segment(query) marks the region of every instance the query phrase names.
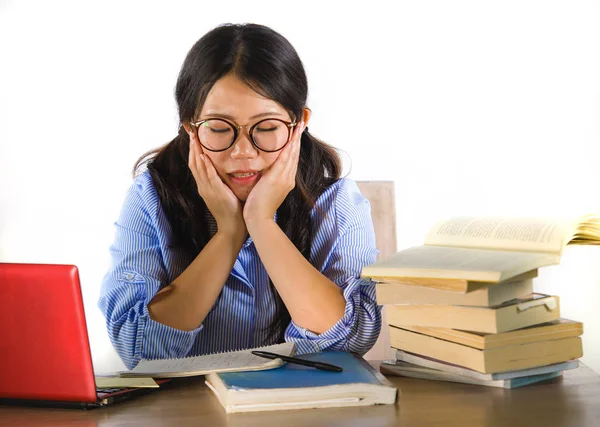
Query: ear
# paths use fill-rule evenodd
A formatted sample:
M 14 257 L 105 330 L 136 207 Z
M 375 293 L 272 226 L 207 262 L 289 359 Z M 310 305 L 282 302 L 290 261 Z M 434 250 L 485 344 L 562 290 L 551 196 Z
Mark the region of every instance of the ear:
M 304 107 L 302 113 L 302 117 L 300 121 L 304 121 L 305 127 L 308 127 L 308 123 L 310 119 L 312 112 L 309 107 Z
M 183 124 L 182 124 L 184 128 L 185 129 L 187 134 L 189 135 L 191 131 L 191 127 L 189 122 L 183 122 Z

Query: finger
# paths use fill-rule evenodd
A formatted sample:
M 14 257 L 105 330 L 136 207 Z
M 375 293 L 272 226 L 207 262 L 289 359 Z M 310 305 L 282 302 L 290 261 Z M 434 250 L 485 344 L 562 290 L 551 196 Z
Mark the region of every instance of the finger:
M 299 156 L 302 142 L 302 138 L 301 138 L 305 128 L 306 128 L 303 122 L 302 124 L 302 128 L 301 128 L 297 139 L 294 145 L 294 153 L 296 158 L 300 157 Z
M 189 144 L 188 165 L 189 168 L 193 175 L 196 180 L 198 180 L 197 171 L 198 167 L 196 159 L 195 152 L 194 142 L 190 134 Z
M 292 140 L 300 140 L 302 134 L 305 128 L 305 124 L 304 121 L 301 121 L 296 127 L 292 136 Z
M 202 164 L 201 157 L 202 155 L 201 146 L 198 141 L 194 133 L 190 131 L 189 137 L 190 135 L 190 141 L 191 147 L 193 148 L 193 152 L 195 159 L 195 163 L 199 168 Z
M 282 151 L 279 157 L 283 159 L 281 160 L 286 162 L 289 157 L 294 151 L 296 146 L 297 146 L 300 139 L 301 132 L 303 128 L 303 123 L 301 122 L 296 128 L 293 134 L 289 144 L 286 145 Z
M 297 167 L 299 159 L 301 144 L 301 136 L 304 129 L 304 123 L 302 122 L 298 129 L 298 137 L 291 142 L 288 152 L 283 160 L 286 166 L 285 170 L 288 174 L 292 172 L 293 169 Z
M 203 164 L 206 172 L 207 179 L 213 188 L 213 189 L 217 190 L 222 189 L 222 186 L 225 185 L 217 173 L 215 168 L 208 156 L 203 154 L 202 157 Z
M 295 128 L 290 138 L 289 142 L 280 153 L 277 159 L 282 158 L 284 161 L 287 157 L 289 152 L 300 138 L 304 128 L 304 122 L 300 122 Z
M 193 133 L 190 133 L 190 168 L 198 185 L 202 187 L 208 182 L 205 164 L 202 159 L 204 155 L 198 152 L 201 150 L 200 146 Z
M 303 133 L 305 128 L 306 128 L 304 122 L 301 122 L 298 129 L 298 137 L 293 141 L 290 154 L 288 160 L 284 163 L 286 163 L 286 169 L 285 173 L 288 181 L 292 183 L 295 187 L 295 180 L 297 172 L 298 167 L 301 148 L 301 137 Z
M 290 182 L 295 183 L 295 179 L 297 172 L 299 161 L 299 156 L 293 156 L 295 157 L 295 161 L 291 161 L 289 162 L 290 166 L 287 170 L 287 176 Z

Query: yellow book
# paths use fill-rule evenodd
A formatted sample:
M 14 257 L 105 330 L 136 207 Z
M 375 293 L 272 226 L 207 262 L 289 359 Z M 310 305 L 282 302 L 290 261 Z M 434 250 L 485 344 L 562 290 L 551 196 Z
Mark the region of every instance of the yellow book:
M 528 297 L 509 302 L 499 306 L 493 307 L 450 306 L 442 305 L 386 305 L 386 314 L 387 322 L 392 326 L 424 326 L 446 328 L 497 334 L 547 322 L 560 318 L 559 297 L 540 294 L 533 294 Z
M 506 282 L 498 286 L 490 286 L 482 283 L 478 288 L 466 293 L 455 292 L 448 290 L 422 286 L 415 286 L 415 283 L 407 284 L 400 281 L 378 282 L 376 286 L 376 296 L 378 304 L 415 304 L 460 305 L 489 307 L 496 306 L 508 301 L 526 296 L 533 293 L 533 279 Z M 536 269 L 531 273 L 537 273 Z
M 481 350 L 395 327 L 390 327 L 391 346 L 396 349 L 428 357 L 474 370 L 478 372 L 487 374 L 519 370 L 559 363 L 579 358 L 583 356 L 581 337 L 574 337 L 509 346 L 485 350 Z
M 600 244 L 600 215 L 589 215 L 573 220 L 538 218 L 490 218 L 460 217 L 439 222 L 430 229 L 423 245 L 409 248 L 399 252 L 390 257 L 363 268 L 361 276 L 381 281 L 392 278 L 413 279 L 436 279 L 422 285 L 463 292 L 468 292 L 469 282 L 481 282 L 493 284 L 505 282 L 524 273 L 542 267 L 559 263 L 564 247 L 569 244 Z
M 554 321 L 528 327 L 508 332 L 499 333 L 495 334 L 491 333 L 483 333 L 445 328 L 414 326 L 402 326 L 403 329 L 457 343 L 479 349 L 491 349 L 501 347 L 524 344 L 534 342 L 553 340 L 579 336 L 583 335 L 583 323 L 566 319 L 559 319 Z

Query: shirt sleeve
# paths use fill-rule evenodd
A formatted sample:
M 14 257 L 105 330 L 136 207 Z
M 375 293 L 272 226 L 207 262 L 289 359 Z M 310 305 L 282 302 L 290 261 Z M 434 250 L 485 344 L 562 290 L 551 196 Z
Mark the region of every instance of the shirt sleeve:
M 161 256 L 161 239 L 156 212 L 159 205 L 158 197 L 151 182 L 151 178 L 147 175 L 144 180 L 138 178 L 128 192 L 119 219 L 115 224 L 116 230 L 114 242 L 110 248 L 111 266 L 103 280 L 98 305 L 105 317 L 108 333 L 115 350 L 128 368 L 134 367 L 141 358 L 149 359 L 182 357 L 188 355 L 198 333 L 202 330 L 202 325 L 191 331 L 178 330 L 152 320 L 149 315 L 147 305 L 157 292 L 171 281 Z
M 342 318 L 328 330 L 319 334 L 298 326 L 292 321 L 286 331 L 286 340 L 295 342 L 298 354 L 323 351 L 346 351 L 364 354 L 376 343 L 381 327 L 381 307 L 377 305 L 375 295 L 375 284 L 368 279 L 361 279 L 360 275 L 363 267 L 374 262 L 379 252 L 376 248 L 375 236 L 369 201 L 361 194 L 355 182 L 343 178 L 337 186 L 337 191 L 322 196 L 318 202 L 315 210 L 317 218 L 313 223 L 317 230 L 313 244 L 312 263 L 327 277 L 341 288 L 346 302 L 345 312 Z

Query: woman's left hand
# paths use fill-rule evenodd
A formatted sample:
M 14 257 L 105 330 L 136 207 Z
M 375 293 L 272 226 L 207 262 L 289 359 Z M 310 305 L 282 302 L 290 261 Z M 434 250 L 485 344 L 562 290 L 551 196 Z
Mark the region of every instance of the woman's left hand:
M 251 223 L 262 220 L 273 220 L 276 211 L 283 202 L 289 193 L 295 186 L 295 181 L 299 158 L 301 142 L 301 135 L 305 128 L 304 122 L 300 122 L 293 134 L 290 142 L 280 153 L 278 157 L 268 170 L 264 173 L 256 185 L 251 191 L 244 205 L 243 212 L 243 216 L 247 226 Z

